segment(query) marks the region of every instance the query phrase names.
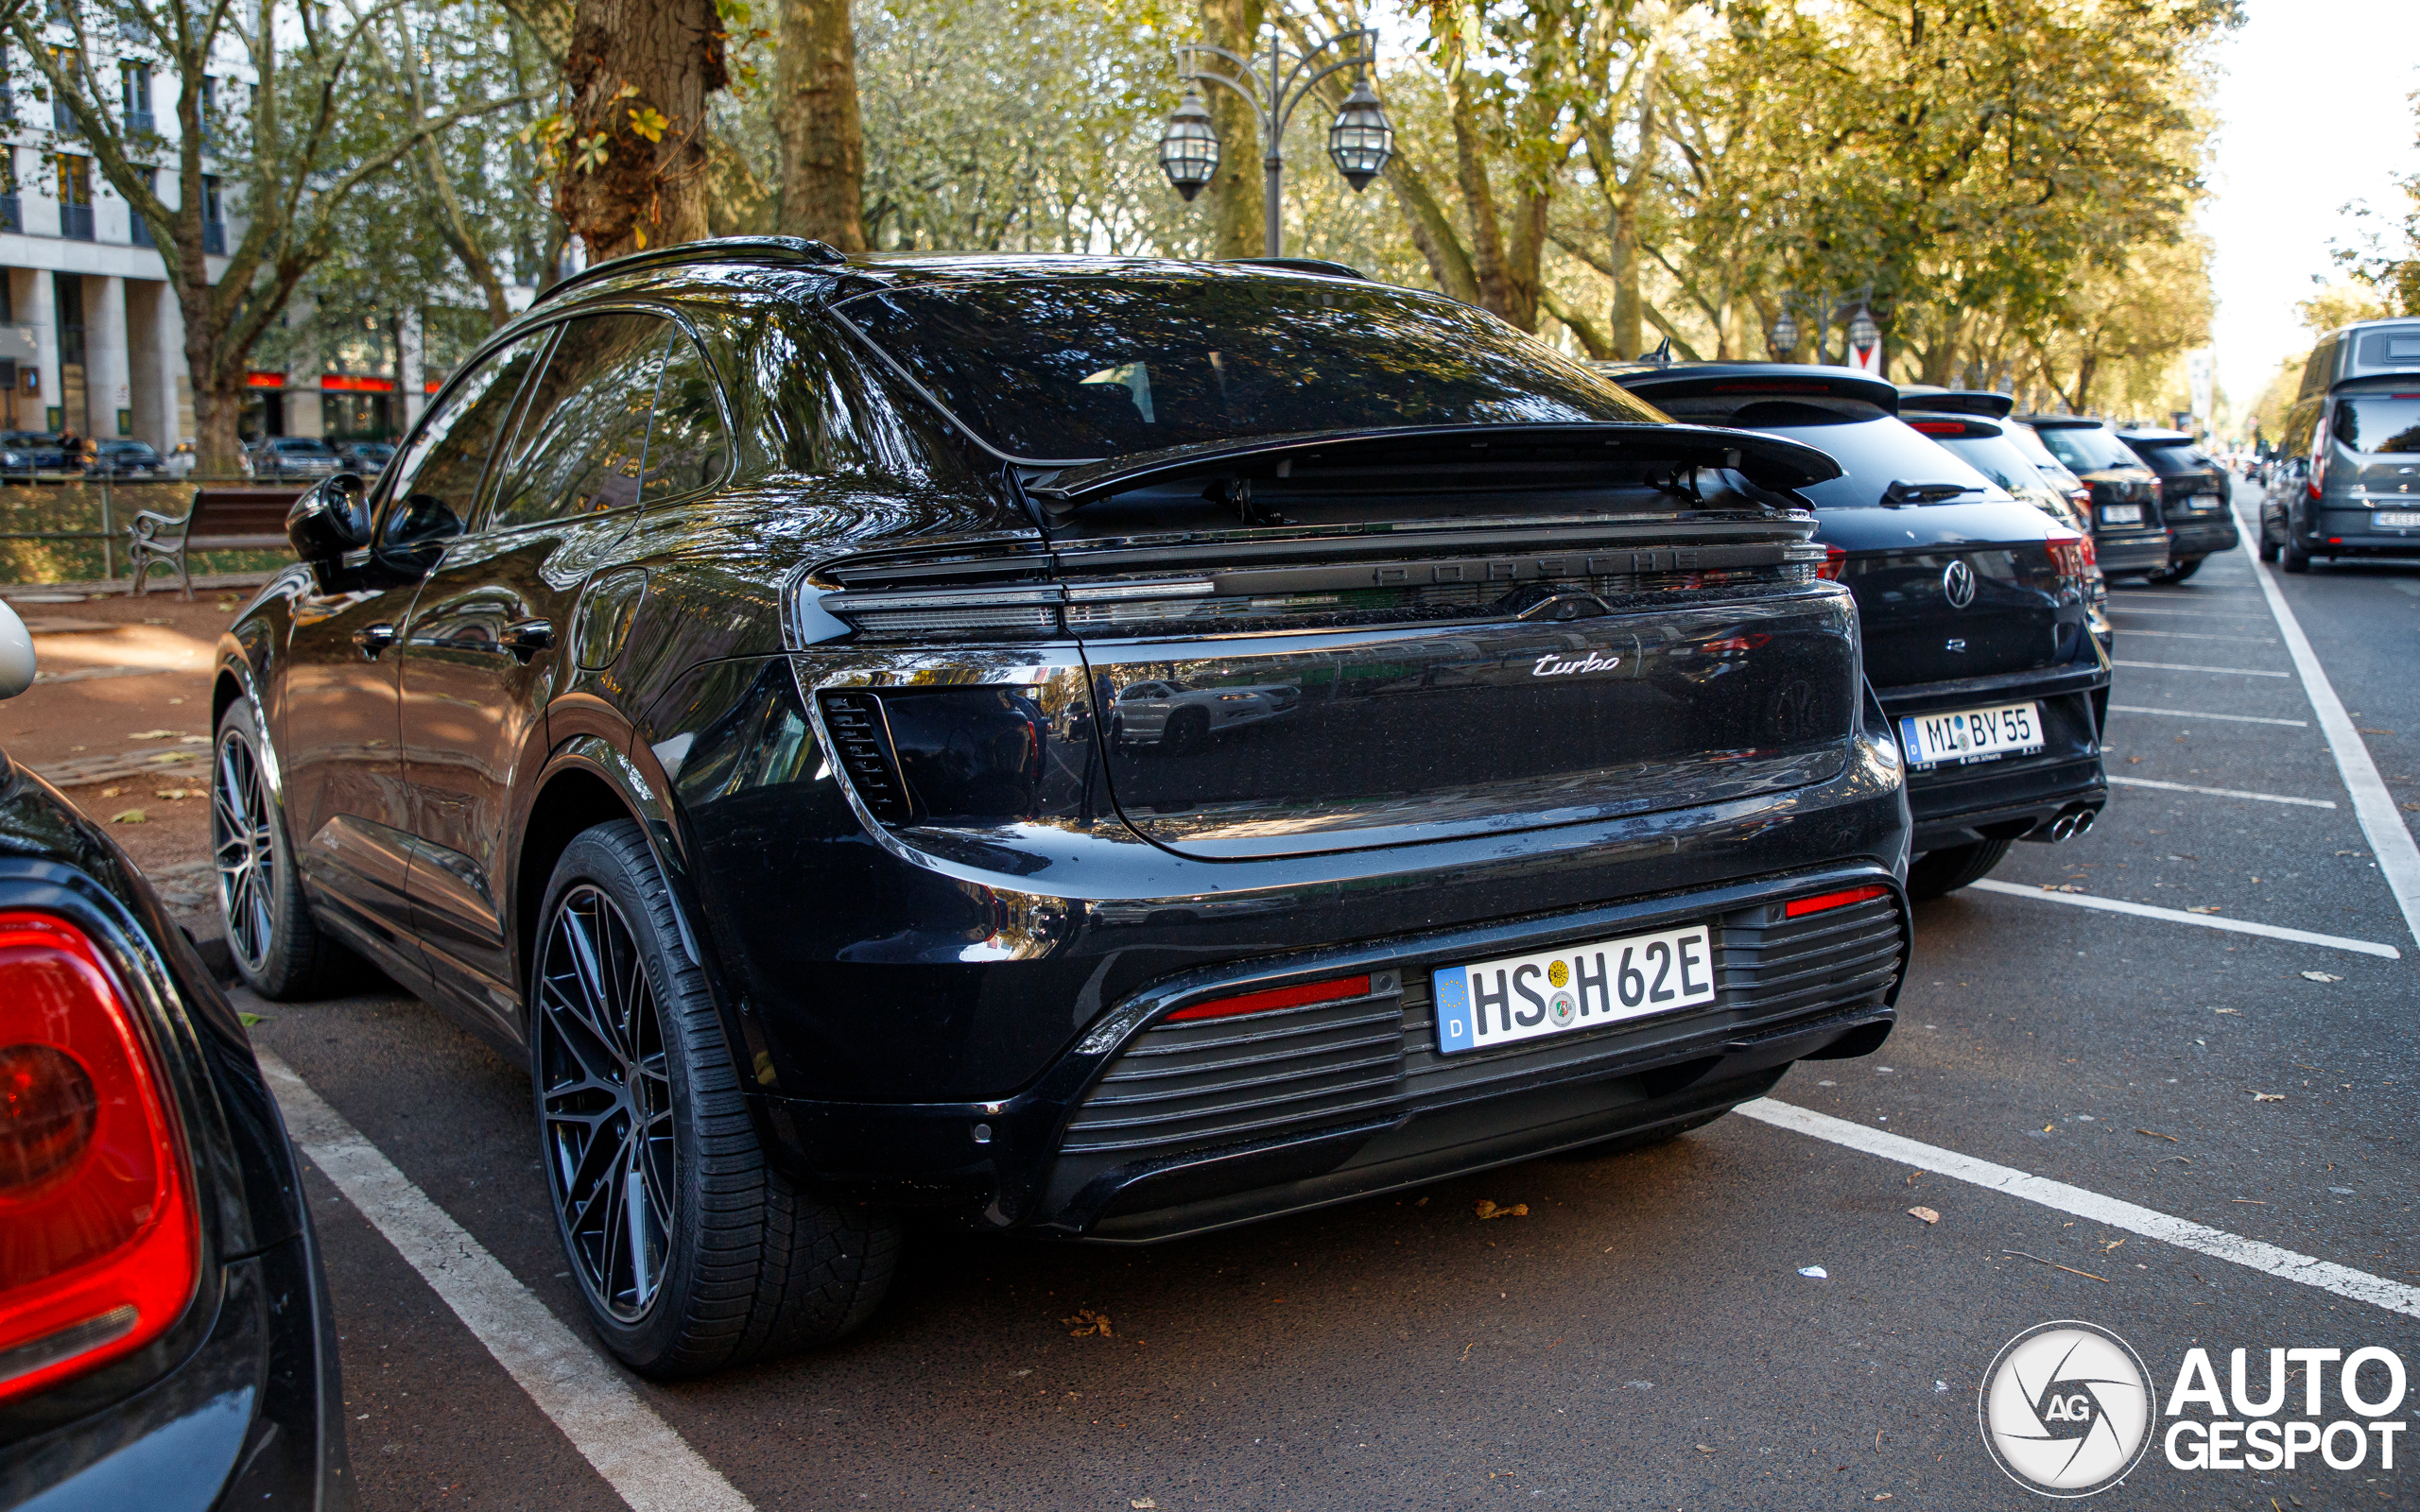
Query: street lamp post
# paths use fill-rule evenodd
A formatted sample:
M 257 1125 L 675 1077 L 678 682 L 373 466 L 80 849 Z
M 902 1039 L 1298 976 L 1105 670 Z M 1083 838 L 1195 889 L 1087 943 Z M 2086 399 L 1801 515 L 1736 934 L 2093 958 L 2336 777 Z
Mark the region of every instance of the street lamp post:
M 1805 295 L 1787 288 L 1778 298 L 1782 312 L 1766 335 L 1774 361 L 1787 361 L 1799 346 L 1800 328 L 1794 317 L 1803 313 L 1815 322 L 1815 360 L 1819 365 L 1826 362 L 1824 349 L 1831 326 L 1845 320 L 1846 345 L 1861 357 L 1871 352 L 1880 341 L 1880 331 L 1872 312 L 1873 294 L 1870 286 L 1840 297 L 1827 292 Z
M 1283 138 L 1293 112 L 1318 83 L 1342 68 L 1356 70 L 1355 86 L 1329 129 L 1328 155 L 1357 193 L 1381 172 L 1392 154 L 1392 130 L 1367 76 L 1375 61 L 1376 30 L 1359 27 L 1329 37 L 1298 55 L 1287 50 L 1272 33 L 1267 51 L 1248 59 L 1220 45 L 1184 43 L 1175 48 L 1186 94 L 1166 126 L 1160 145 L 1161 166 L 1174 187 L 1189 202 L 1215 174 L 1219 146 L 1199 87 L 1202 79 L 1224 87 L 1252 105 L 1264 142 L 1266 256 L 1282 256 Z M 1317 60 L 1333 48 L 1342 55 L 1313 71 Z M 1219 60 L 1232 66 L 1234 73 L 1219 72 Z

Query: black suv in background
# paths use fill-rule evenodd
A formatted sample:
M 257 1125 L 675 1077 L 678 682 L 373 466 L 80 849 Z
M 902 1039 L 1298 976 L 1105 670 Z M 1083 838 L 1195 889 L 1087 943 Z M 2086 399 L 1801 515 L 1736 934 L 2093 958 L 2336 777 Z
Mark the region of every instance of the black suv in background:
M 2162 486 L 2157 475 L 2128 447 L 2106 421 L 2077 416 L 2031 415 L 2020 418 L 2058 460 L 2079 477 L 2091 492 L 2091 525 L 2100 568 L 2108 577 L 2165 572 L 2170 565 L 2169 538 L 2162 513 Z
M 2063 524 L 2086 536 L 2091 534 L 2088 490 L 2062 487 L 2060 478 L 2041 466 L 2022 426 L 2007 418 L 2014 406 L 2014 396 L 1990 391 L 1950 390 L 1902 385 L 1901 419 L 1920 433 L 1929 437 L 2020 500 L 2043 510 Z
M 1798 490 L 1816 505 L 1828 574 L 1845 581 L 1858 600 L 1867 674 L 1910 760 L 1909 798 L 1916 828 L 1908 888 L 1913 897 L 1940 896 L 1985 876 L 2015 840 L 2062 841 L 2089 828 L 2108 797 L 2100 745 L 2111 668 L 2099 634 L 2090 541 L 2013 496 L 1897 418 L 1901 396 L 1892 384 L 1852 369 L 1775 364 L 1709 364 L 1607 369 L 1627 388 L 1682 421 L 1747 428 L 1824 449 L 1843 467 L 1843 476 Z
M 550 1211 L 596 1331 L 638 1370 L 681 1376 L 838 1337 L 866 1321 L 896 1264 L 906 1209 L 984 1230 L 1133 1242 L 1184 1235 L 1609 1140 L 1666 1139 L 1769 1090 L 1794 1059 L 1866 1055 L 1889 1034 L 1909 940 L 1900 751 L 1859 677 L 1856 605 L 1831 581 L 1802 496 L 1840 470 L 1806 444 L 1670 421 L 1556 351 L 1457 301 L 1314 271 L 1079 256 L 849 257 L 795 239 L 683 243 L 570 278 L 465 361 L 375 480 L 344 473 L 303 493 L 288 521 L 299 557 L 233 625 L 217 662 L 213 831 L 236 969 L 269 995 L 302 994 L 350 946 L 529 1067 Z
M 2191 436 L 2173 430 L 2145 429 L 2118 432 L 2123 443 L 2159 476 L 2161 513 L 2169 541 L 2169 565 L 2147 575 L 2152 582 L 2178 582 L 2191 576 L 2208 555 L 2236 548 L 2240 539 L 2232 509 L 2232 474 L 2224 465 L 2204 453 Z

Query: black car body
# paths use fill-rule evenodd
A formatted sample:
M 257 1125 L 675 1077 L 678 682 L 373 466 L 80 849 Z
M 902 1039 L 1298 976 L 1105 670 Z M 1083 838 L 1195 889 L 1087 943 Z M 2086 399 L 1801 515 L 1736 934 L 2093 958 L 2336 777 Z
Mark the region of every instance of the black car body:
M 119 438 L 97 442 L 85 467 L 86 475 L 132 478 L 161 476 L 165 471 L 164 460 L 154 447 L 143 441 Z
M 2420 554 L 2420 321 L 2394 320 L 2363 323 L 2330 333 L 2314 347 L 2287 422 L 2286 446 L 2299 449 L 2292 488 L 2273 489 L 2262 511 L 2261 555 L 2299 574 L 2314 559 Z
M 0 1506 L 334 1509 L 350 1505 L 335 1339 L 310 1218 L 285 1128 L 235 1012 L 147 882 L 109 839 L 40 779 L 0 758 Z M 0 605 L 0 684 L 31 681 L 31 649 L 11 611 Z
M 2161 512 L 2169 541 L 2169 567 L 2149 575 L 2153 581 L 2180 581 L 2193 574 L 2208 555 L 2236 548 L 2240 539 L 2232 507 L 2233 477 L 2227 466 L 2204 453 L 2189 434 L 2174 430 L 2148 429 L 2119 431 L 2118 438 L 2160 477 Z
M 2164 573 L 2170 569 L 2169 540 L 2162 509 L 2162 485 L 2157 475 L 2132 452 L 2105 421 L 2075 416 L 2031 415 L 2020 418 L 2050 452 L 2090 489 L 2092 529 L 2098 561 L 2104 574 L 2110 577 Z
M 395 455 L 397 448 L 393 443 L 386 441 L 357 441 L 337 444 L 337 449 L 344 468 L 367 477 L 374 477 Z
M 2061 840 L 2088 827 L 2107 799 L 2100 740 L 2111 673 L 2088 541 L 2012 496 L 1896 417 L 1901 396 L 1890 383 L 1851 369 L 1776 364 L 1707 364 L 1616 369 L 1618 382 L 1681 420 L 1734 424 L 1824 448 L 1844 467 L 1842 477 L 1806 488 L 1821 520 L 1817 535 L 1858 600 L 1867 672 L 1910 754 L 1909 795 L 1916 829 L 1909 889 L 1921 896 L 1949 890 L 1981 877 L 2015 839 Z M 1945 717 L 1989 716 L 2013 707 L 2032 707 L 2040 723 L 2001 752 L 1924 759 Z
M 320 438 L 308 437 L 272 437 L 256 443 L 251 453 L 252 474 L 257 479 L 281 480 L 322 478 L 337 474 L 345 466 L 336 448 Z
M 791 1332 L 682 1340 L 683 1215 L 669 1214 L 653 1294 L 570 1219 L 565 1237 L 599 1332 L 639 1368 L 676 1374 L 845 1332 L 880 1290 L 897 1210 L 926 1209 L 987 1229 L 1132 1241 L 1180 1235 L 1595 1141 L 1673 1133 L 1756 1093 L 1796 1057 L 1866 1053 L 1887 1034 L 1904 954 L 1905 807 L 1895 745 L 1861 683 L 1849 596 L 1818 577 L 1813 519 L 1787 490 L 1834 469 L 1797 444 L 1668 424 L 1595 375 L 1461 304 L 1340 276 L 1215 265 L 1014 257 L 856 259 L 769 237 L 698 244 L 604 266 L 561 288 L 465 364 L 376 485 L 340 477 L 297 502 L 301 556 L 234 624 L 220 659 L 219 742 L 273 751 L 277 868 L 301 860 L 296 921 L 344 941 L 537 1069 L 551 1179 L 584 1192 L 588 1095 L 588 935 L 658 963 L 655 1057 L 691 1078 L 612 1118 L 729 1118 L 768 1163 L 743 1212 L 794 1191 L 845 1263 L 821 1262 Z M 1700 976 L 1635 986 L 1674 1011 L 1628 1018 L 1583 961 L 1563 1009 L 1513 1000 L 1524 1032 L 1576 1031 L 1461 1053 L 1440 1043 L 1436 971 L 1679 928 L 1658 959 Z M 238 967 L 272 991 L 295 991 L 314 961 L 286 932 L 230 934 Z M 1178 712 L 1230 694 L 1255 716 L 1169 737 Z
M 38 472 L 54 473 L 63 472 L 67 465 L 62 438 L 53 433 L 9 432 L 0 434 L 0 472 L 11 476 L 30 476 Z
M 2059 465 L 2022 424 L 2009 419 L 2014 397 L 1994 391 L 1940 389 L 1901 384 L 1900 418 L 1914 429 L 1935 440 L 2014 497 L 2036 507 L 2069 528 L 2086 536 L 2091 534 L 2089 492 Z

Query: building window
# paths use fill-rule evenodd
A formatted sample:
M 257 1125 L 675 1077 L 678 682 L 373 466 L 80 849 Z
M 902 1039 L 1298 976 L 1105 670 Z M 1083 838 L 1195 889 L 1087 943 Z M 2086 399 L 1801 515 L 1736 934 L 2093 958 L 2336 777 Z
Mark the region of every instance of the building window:
M 22 205 L 15 170 L 15 151 L 13 147 L 0 146 L 0 230 L 14 232 L 23 232 Z
M 61 237 L 91 242 L 95 238 L 90 158 L 74 154 L 59 154 L 56 159 Z
M 148 224 L 142 215 L 139 208 L 129 201 L 130 239 L 132 246 L 153 249 L 156 245 Z M 157 195 L 157 169 L 146 168 L 140 170 L 145 187 Z
M 70 421 L 80 422 L 85 416 L 86 380 L 85 311 L 81 279 L 75 274 L 54 274 L 54 303 L 60 378 L 60 402 Z
M 199 142 L 203 149 L 208 150 L 213 141 L 216 110 L 216 80 L 215 77 L 205 75 L 200 79 L 198 119 Z
M 72 112 L 59 91 L 53 88 L 52 93 L 53 128 L 57 132 L 73 137 L 78 134 Z M 54 59 L 60 74 L 62 77 L 76 78 L 81 76 L 81 56 L 75 48 L 54 48 Z
M 152 77 L 148 65 L 141 62 L 123 62 L 120 67 L 124 130 L 130 134 L 155 134 L 156 130 L 152 101 Z
M 224 255 L 226 251 L 226 236 L 222 212 L 221 181 L 217 176 L 203 176 L 203 228 L 204 249 L 207 254 Z

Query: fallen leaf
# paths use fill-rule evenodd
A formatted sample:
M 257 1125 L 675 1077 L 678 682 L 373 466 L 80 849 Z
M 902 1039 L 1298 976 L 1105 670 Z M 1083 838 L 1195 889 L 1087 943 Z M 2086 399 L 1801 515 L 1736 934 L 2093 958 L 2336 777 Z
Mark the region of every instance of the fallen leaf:
M 169 729 L 156 729 L 148 730 L 131 732 L 128 738 L 138 740 L 167 739 L 181 737 L 184 732 Z
M 1063 1324 L 1071 1326 L 1071 1338 L 1092 1335 L 1114 1337 L 1110 1316 L 1089 1310 L 1081 1310 L 1076 1315 L 1060 1319 Z
M 1129 1506 L 1141 1512 L 1152 1512 L 1157 1506 L 1155 1500 L 1148 1497 L 1130 1500 Z
M 178 800 L 200 796 L 199 790 L 192 790 L 182 788 L 155 790 L 155 798 L 169 800 Z
M 2335 983 L 2344 980 L 2343 976 L 2316 971 L 2306 971 L 2299 973 L 2303 979 L 2320 983 Z
M 113 798 L 121 795 L 125 790 L 120 787 L 104 787 L 99 795 L 102 799 Z
M 1810 1279 L 1829 1279 L 1826 1270 L 1819 1265 L 1811 1265 L 1799 1268 L 1797 1275 Z
M 1695 1447 L 1702 1452 L 1711 1453 L 1715 1452 L 1712 1446 L 1698 1444 Z
M 147 822 L 147 816 L 144 810 L 136 808 L 122 811 L 112 816 L 111 822 L 116 823 L 138 824 Z
M 2256 1092 L 2254 1095 L 2256 1102 L 2281 1102 L 2286 1100 L 2285 1094 Z
M 2103 1243 L 2104 1253 L 2120 1246 L 2128 1241 L 2123 1236 L 2116 1241 Z
M 2141 1135 L 2181 1143 L 2181 1140 L 2175 1136 L 2145 1128 L 2137 1127 L 2134 1131 Z
M 1481 1220 L 1511 1216 L 1526 1216 L 1530 1212 L 1526 1203 L 1499 1207 L 1490 1199 L 1481 1198 L 1475 1204 L 1474 1211 L 1477 1217 Z
M 209 744 L 209 737 L 205 735 L 193 734 L 186 734 L 179 737 L 179 744 Z
M 2221 912 L 2221 905 L 2199 905 L 2188 907 L 2186 912 L 2198 915 L 2211 915 Z
M 2079 885 L 2041 885 L 2041 891 L 2072 894 L 2082 894 L 2084 889 Z
M 2219 1014 L 2240 1016 L 2240 1010 L 2223 1007 L 2214 1007 L 2212 1011 Z
M 1907 1210 L 1908 1213 L 1927 1225 L 1937 1224 L 1940 1220 L 1940 1215 L 1936 1211 L 1925 1206 L 1916 1206 Z
M 1874 1499 L 1876 1502 L 1880 1502 L 1892 1500 L 1893 1496 L 1893 1492 L 1876 1493 Z
M 253 1026 L 265 1022 L 264 1016 L 250 1012 L 239 1012 L 238 1017 L 241 1023 L 247 1027 Z

